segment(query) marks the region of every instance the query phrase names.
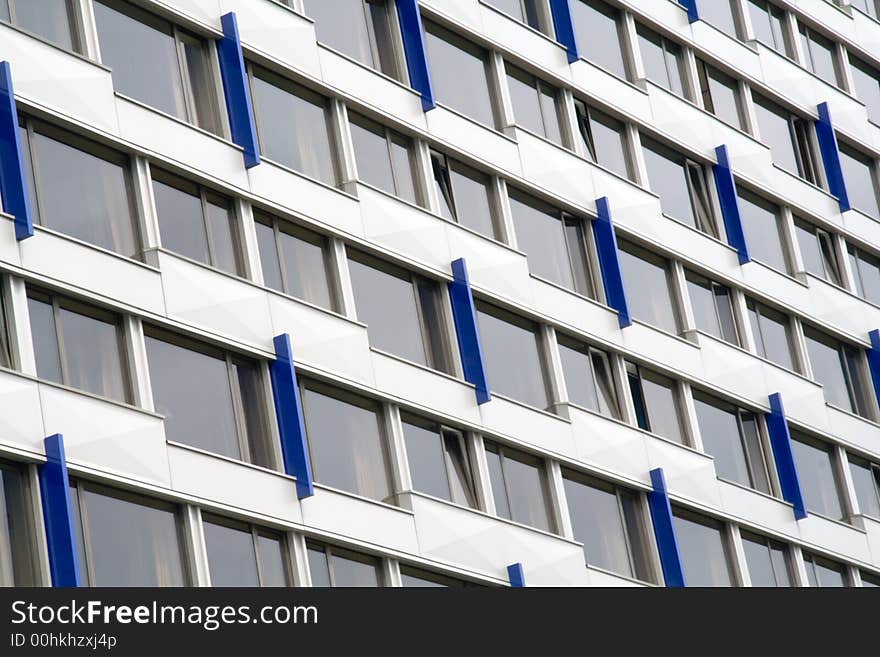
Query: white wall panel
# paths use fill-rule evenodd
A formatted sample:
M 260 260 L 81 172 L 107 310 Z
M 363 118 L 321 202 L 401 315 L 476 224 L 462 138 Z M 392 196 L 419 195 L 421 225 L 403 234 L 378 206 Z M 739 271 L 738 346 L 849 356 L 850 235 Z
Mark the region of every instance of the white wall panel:
M 4 262 L 13 266 L 21 266 L 19 244 L 16 239 L 15 234 L 15 226 L 12 216 L 4 213 L 0 211 L 0 261 Z M 3 199 L 0 199 L 1 204 Z
M 570 411 L 575 448 L 578 459 L 610 472 L 614 472 L 645 484 L 650 482 L 649 473 L 651 466 L 645 442 L 656 439 L 639 430 L 594 414 L 572 408 Z
M 43 440 L 47 435 L 44 428 L 38 383 L 34 380 L 5 371 L 0 370 L 0 408 L 5 409 L 0 415 L 0 440 L 4 444 L 37 453 L 44 453 Z
M 597 197 L 591 173 L 592 168 L 586 161 L 563 148 L 538 137 L 524 130 L 517 128 L 515 132 L 519 146 L 522 170 L 522 176 L 528 181 L 581 206 L 588 207 L 592 205 Z
M 690 499 L 699 503 L 720 506 L 721 499 L 714 461 L 712 457 L 666 441 L 654 439 L 645 441 L 645 447 L 648 455 L 649 469 L 663 468 L 669 492 L 673 496 Z
M 521 176 L 521 166 L 516 142 L 491 129 L 444 107 L 438 105 L 427 114 L 428 130 L 433 137 L 453 147 L 472 154 L 498 168 L 517 176 Z

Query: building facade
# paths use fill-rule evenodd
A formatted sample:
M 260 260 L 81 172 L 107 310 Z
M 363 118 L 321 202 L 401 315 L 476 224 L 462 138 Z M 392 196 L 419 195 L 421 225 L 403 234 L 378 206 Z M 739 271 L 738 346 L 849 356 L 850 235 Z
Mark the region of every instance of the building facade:
M 9 585 L 276 586 L 879 586 L 880 562 L 880 21 L 872 0 L 0 0 L 0 282 L 3 286 L 0 373 L 0 583 Z

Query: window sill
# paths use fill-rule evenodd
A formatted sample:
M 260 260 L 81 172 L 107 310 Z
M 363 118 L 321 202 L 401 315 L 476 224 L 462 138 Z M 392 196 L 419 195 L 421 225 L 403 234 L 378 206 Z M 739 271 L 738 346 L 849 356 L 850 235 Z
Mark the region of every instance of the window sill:
M 854 531 L 858 532 L 862 534 L 867 534 L 866 530 L 842 519 L 836 519 L 811 510 L 807 507 L 807 512 L 809 517 L 817 518 Z M 850 562 L 850 559 L 846 560 Z
M 533 273 L 529 272 L 529 277 L 544 284 L 548 285 L 562 292 L 574 297 L 578 300 L 584 302 L 594 305 L 603 310 L 616 314 L 616 311 L 598 300 L 564 286 L 561 284 L 542 277 Z M 527 257 L 527 254 L 522 254 Z
M 383 509 L 410 516 L 414 516 L 413 512 L 407 509 L 379 500 L 371 498 L 355 493 L 334 487 L 315 481 L 313 483 L 314 488 L 320 490 L 331 493 L 340 495 L 350 499 L 366 503 Z M 311 498 L 306 497 L 299 502 L 303 506 L 308 505 Z M 393 496 L 394 492 L 388 495 Z
M 540 30 L 529 25 L 505 12 L 499 8 L 489 4 L 483 0 L 478 0 L 478 3 L 484 11 L 488 11 L 501 16 L 515 24 L 532 33 L 557 46 L 564 51 L 564 47 L 556 41 L 549 35 Z
M 366 329 L 367 325 L 350 318 L 343 314 L 335 310 L 326 308 L 317 304 L 295 297 L 285 292 L 245 279 L 243 281 L 264 291 L 271 295 L 276 296 L 284 300 L 294 302 L 297 304 L 303 305 L 322 313 L 347 322 L 362 328 Z
M 544 135 L 542 135 L 517 123 L 515 123 L 503 129 L 506 131 L 513 131 L 513 140 L 519 143 L 517 132 L 521 132 L 539 141 L 556 150 L 561 151 L 567 155 L 574 155 L 573 151 L 562 143 L 556 142 Z
M 76 51 L 67 49 L 33 32 L 27 30 L 19 26 L 7 21 L 0 21 L 1 25 L 33 39 L 60 52 L 67 54 L 90 64 L 111 74 L 111 68 L 101 63 L 91 59 L 84 54 Z
M 436 101 L 436 107 L 448 112 L 463 120 L 515 145 L 518 145 L 515 139 L 505 134 L 499 128 L 485 124 L 480 121 L 465 114 L 461 111 L 451 107 L 439 101 Z M 434 134 L 431 130 L 429 125 L 429 133 Z
M 785 279 L 794 283 L 803 288 L 808 288 L 808 284 L 794 275 L 780 270 L 758 259 L 751 258 L 749 262 L 757 265 Z M 745 288 L 750 293 L 754 291 L 752 288 Z M 762 292 L 758 291 L 758 295 L 763 294 Z M 791 309 L 794 313 L 794 309 Z
M 636 425 L 632 425 L 626 424 L 629 428 L 638 432 L 645 436 L 662 442 L 673 447 L 678 448 L 697 456 L 710 461 L 714 463 L 714 457 L 704 452 L 702 452 L 683 442 L 678 442 L 672 439 L 644 429 Z
M 748 485 L 743 484 L 721 476 L 716 476 L 717 480 L 726 484 L 757 495 L 769 500 L 776 502 L 787 503 L 784 499 L 777 497 L 771 493 L 766 493 L 758 490 Z
M 358 189 L 362 187 L 408 207 L 414 210 L 429 214 L 435 216 L 429 209 L 423 206 L 416 201 L 411 201 L 399 196 L 394 193 L 362 180 L 358 179 L 353 181 L 355 192 L 353 195 L 360 200 Z
M 826 401 L 826 406 L 852 418 L 867 423 L 873 427 L 880 428 L 880 422 L 873 419 L 862 416 L 852 411 L 843 408 L 830 402 Z M 815 384 L 823 388 L 823 397 L 824 395 L 824 386 L 817 383 Z
M 605 67 L 582 56 L 577 61 L 572 63 L 573 66 L 576 63 L 582 62 L 588 66 L 609 76 L 615 80 L 626 85 L 632 89 L 646 96 L 648 95 L 647 91 L 625 77 L 621 77 Z M 585 89 L 583 91 L 592 97 L 592 92 Z M 576 89 L 580 89 L 579 87 L 575 87 Z
M 166 255 L 199 268 L 213 273 L 236 282 L 252 285 L 256 285 L 254 282 L 238 274 L 234 274 L 200 261 L 178 253 L 163 247 L 157 247 L 149 251 Z
M 648 323 L 645 321 L 635 317 L 631 317 L 633 323 L 656 332 L 661 335 L 672 339 L 693 349 L 699 349 L 699 346 L 682 336 L 664 329 Z M 653 362 L 649 362 L 648 365 L 653 367 Z M 626 329 L 621 329 L 622 331 Z
M 393 360 L 416 368 L 430 374 L 437 375 L 452 382 L 468 387 L 473 388 L 473 384 L 468 383 L 460 379 L 455 375 L 444 372 L 433 368 L 427 365 L 412 361 L 400 356 L 376 347 L 370 346 L 370 351 Z
M 277 470 L 220 454 L 201 448 L 170 439 L 166 439 L 166 444 L 187 451 L 200 454 L 211 458 L 272 475 L 293 481 L 296 481 L 296 477 Z
M 715 237 L 709 233 L 703 231 L 698 228 L 662 211 L 661 208 L 661 216 L 666 219 L 675 223 L 705 238 L 706 238 L 730 251 L 732 254 L 736 254 L 737 250 L 725 241 L 719 237 Z M 678 253 L 670 252 L 676 259 L 681 259 Z M 714 222 L 721 218 L 713 217 Z M 720 223 L 723 225 L 723 218 Z
M 593 571 L 610 576 L 635 584 L 645 587 L 654 588 L 662 588 L 665 586 L 654 582 L 652 582 L 638 579 L 632 576 L 629 576 L 619 573 L 587 563 L 585 563 L 585 568 L 589 571 Z
M 204 128 L 154 107 L 143 101 L 124 94 L 114 89 L 114 96 L 118 99 L 125 101 L 171 121 L 177 124 L 190 129 L 238 151 L 243 152 L 242 147 L 232 142 L 228 136 L 216 134 Z M 218 113 L 227 111 L 218 104 L 217 109 Z
M 347 192 L 340 188 L 341 183 L 331 184 L 309 175 L 303 172 L 298 171 L 289 166 L 272 159 L 261 153 L 261 164 L 267 163 L 285 172 L 293 175 L 297 177 L 357 202 L 357 197 Z M 301 211 L 290 208 L 287 212 L 302 215 Z
M 550 411 L 513 398 L 491 390 L 491 382 L 490 385 L 490 393 L 493 400 L 497 398 L 498 399 L 508 403 L 513 404 L 519 407 L 545 416 L 567 424 L 571 424 L 570 420 L 560 416 Z
M 158 274 L 161 271 L 157 268 L 133 257 L 129 257 L 101 246 L 96 245 L 58 231 L 54 229 L 37 224 L 33 224 L 35 232 L 43 232 L 73 244 L 76 244 L 90 250 L 104 254 L 115 259 L 144 269 Z M 27 248 L 27 242 L 25 242 L 22 248 Z M 145 250 L 140 253 L 145 253 Z

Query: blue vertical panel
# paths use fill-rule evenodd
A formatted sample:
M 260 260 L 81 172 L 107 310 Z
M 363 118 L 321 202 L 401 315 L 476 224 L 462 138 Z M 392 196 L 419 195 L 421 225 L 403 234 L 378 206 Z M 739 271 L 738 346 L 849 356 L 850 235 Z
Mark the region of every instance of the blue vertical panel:
M 682 5 L 687 11 L 689 23 L 693 23 L 700 20 L 697 4 L 697 0 L 678 0 L 680 5 Z M 722 0 L 707 0 L 710 2 L 718 2 Z
M 648 495 L 648 499 L 656 541 L 666 587 L 685 587 L 686 583 L 676 536 L 674 531 L 673 518 L 664 475 L 662 468 L 657 468 L 650 471 L 652 490 Z
M 782 491 L 783 499 L 793 505 L 796 519 L 802 519 L 807 517 L 807 513 L 792 450 L 790 433 L 785 416 L 783 403 L 780 393 L 775 393 L 769 396 L 771 411 L 766 417 L 766 422 L 779 480 Z
M 44 440 L 47 462 L 39 467 L 39 478 L 43 513 L 52 583 L 53 587 L 79 587 L 81 583 L 69 486 L 69 480 L 62 434 L 54 434 Z
M 302 406 L 297 380 L 289 335 L 285 333 L 273 338 L 276 357 L 270 364 L 270 376 L 284 462 L 285 472 L 296 478 L 297 496 L 301 499 L 314 495 L 314 490 Z
M 507 566 L 507 571 L 511 587 L 516 588 L 524 588 L 526 585 L 522 563 L 518 562 Z
M 571 12 L 569 2 L 569 0 L 550 0 L 550 5 L 557 42 L 564 46 L 566 49 L 569 62 L 577 61 L 579 57 Z
M 469 281 L 466 263 L 462 257 L 451 263 L 453 278 L 448 287 L 465 380 L 474 385 L 478 405 L 492 400 L 487 379 L 476 319 L 476 313 Z
M 619 259 L 617 242 L 612 220 L 608 198 L 602 197 L 596 201 L 598 218 L 592 222 L 593 230 L 602 277 L 608 305 L 618 312 L 618 319 L 621 329 L 632 324 Z
M 249 86 L 244 62 L 236 16 L 233 11 L 222 16 L 221 21 L 224 37 L 218 40 L 218 54 L 226 104 L 233 142 L 243 148 L 245 168 L 250 168 L 260 163 L 259 147 Z
M 819 118 L 816 124 L 816 133 L 829 187 L 830 193 L 837 198 L 841 213 L 851 209 L 841 164 L 837 140 L 827 102 L 823 102 L 817 106 Z
M 717 163 L 713 168 L 713 173 L 728 242 L 737 251 L 740 264 L 744 264 L 750 261 L 750 257 L 742 223 L 735 183 L 729 161 L 729 157 L 726 145 L 722 145 L 715 148 Z
M 871 347 L 867 352 L 868 361 L 877 401 L 880 402 L 880 330 L 875 329 L 869 332 L 869 338 L 871 343 Z
M 4 211 L 13 216 L 16 239 L 22 240 L 33 235 L 32 211 L 21 143 L 19 133 L 19 126 L 10 65 L 5 61 L 0 63 L 0 190 Z
M 423 25 L 418 7 L 418 0 L 396 0 L 397 11 L 405 53 L 408 68 L 411 87 L 421 94 L 421 98 L 423 110 L 427 112 L 435 107 L 434 95 L 427 58 Z

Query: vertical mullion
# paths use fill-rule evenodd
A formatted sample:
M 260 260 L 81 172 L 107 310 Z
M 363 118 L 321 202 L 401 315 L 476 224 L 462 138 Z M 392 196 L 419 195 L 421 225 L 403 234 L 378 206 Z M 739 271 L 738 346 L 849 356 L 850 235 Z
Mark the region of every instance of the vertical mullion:
M 178 68 L 180 76 L 185 108 L 188 122 L 192 124 L 196 124 L 196 117 L 195 104 L 193 95 L 194 91 L 190 86 L 190 79 L 188 67 L 184 53 L 184 45 L 180 35 L 180 31 L 177 25 L 172 24 L 173 37 L 175 41 L 175 50 L 178 61 Z
M 637 575 L 637 571 L 633 553 L 632 545 L 633 537 L 630 536 L 621 498 L 620 489 L 614 485 L 615 496 L 617 504 L 618 512 L 625 539 L 625 545 L 631 574 L 634 579 Z
M 250 524 L 252 542 L 258 578 L 258 586 L 263 587 L 264 585 L 264 579 L 259 546 L 259 536 L 256 527 Z
M 227 367 L 227 377 L 230 388 L 234 419 L 238 440 L 241 460 L 248 463 L 252 462 L 249 449 L 248 438 L 243 415 L 243 405 L 239 388 L 235 379 L 234 370 L 235 365 L 231 356 L 228 352 L 225 356 L 225 360 Z
M 51 295 L 51 303 L 53 311 L 53 318 L 59 355 L 60 366 L 62 377 L 62 385 L 69 385 L 69 374 L 67 362 L 66 351 L 62 331 L 62 325 L 60 317 L 60 305 L 57 296 Z
M 88 519 L 86 506 L 84 500 L 84 496 L 86 489 L 82 482 L 76 481 L 77 495 L 77 506 L 79 513 L 80 523 L 80 527 L 76 528 L 82 541 L 83 559 L 86 566 L 86 573 L 81 573 L 81 580 L 83 585 L 94 585 L 94 567 L 92 555 L 90 536 L 88 530 Z
M 199 192 L 201 211 L 201 219 L 203 228 L 205 232 L 208 253 L 209 265 L 213 267 L 216 266 L 216 262 L 213 243 L 212 234 L 208 220 L 207 195 L 205 189 L 199 186 Z
M 289 285 L 286 264 L 283 257 L 280 234 L 281 234 L 280 224 L 279 220 L 273 218 L 271 225 L 273 233 L 274 248 L 279 265 L 279 271 L 281 276 L 282 292 L 289 294 L 290 287 Z
M 411 272 L 410 278 L 411 286 L 416 308 L 417 320 L 419 325 L 426 364 L 433 369 L 438 369 L 437 365 L 434 361 L 434 355 L 432 351 L 428 325 L 424 316 L 424 311 L 419 294 L 419 276 Z

